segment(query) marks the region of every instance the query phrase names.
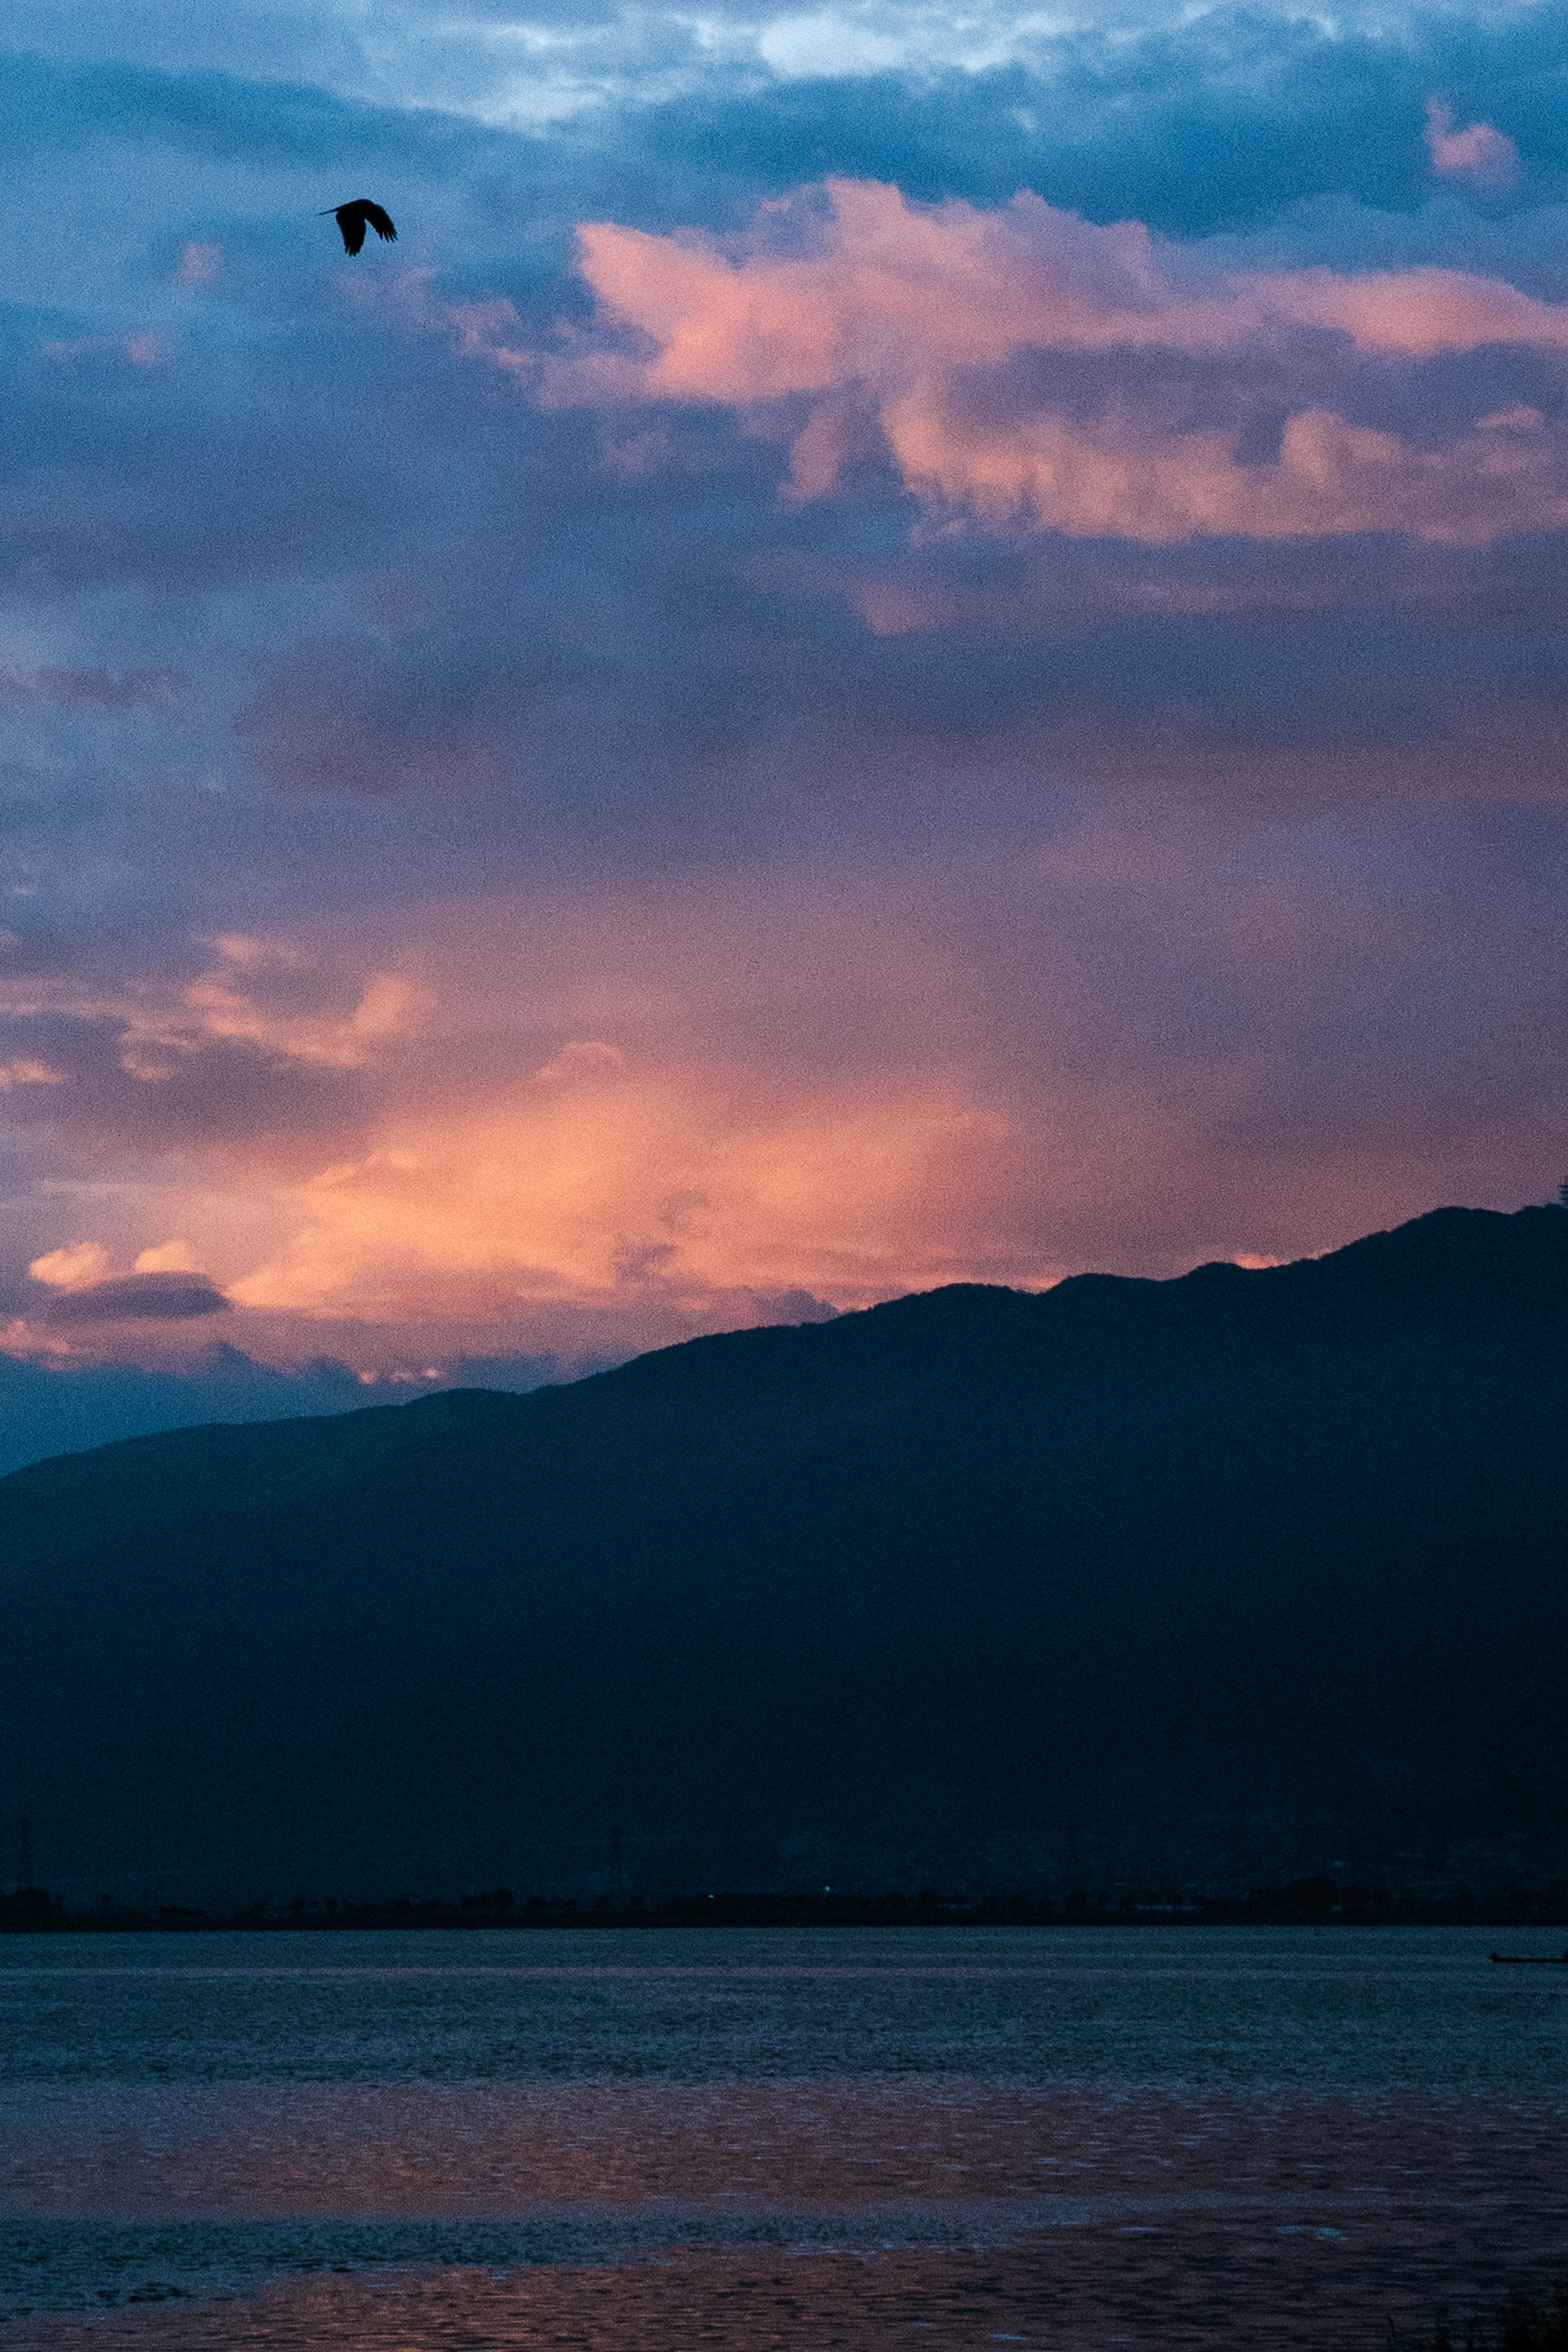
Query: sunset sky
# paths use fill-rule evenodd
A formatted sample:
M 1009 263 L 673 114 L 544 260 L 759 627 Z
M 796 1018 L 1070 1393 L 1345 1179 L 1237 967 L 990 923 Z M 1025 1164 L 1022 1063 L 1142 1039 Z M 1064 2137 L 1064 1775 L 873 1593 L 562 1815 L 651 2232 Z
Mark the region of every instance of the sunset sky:
M 1568 6 L 1040 9 L 1025 0 L 538 0 L 5 2 L 0 971 L 0 1344 L 15 1365 L 192 1367 L 219 1346 L 279 1368 L 337 1358 L 367 1387 L 589 1365 L 711 1328 L 805 1318 L 961 1278 L 1037 1286 L 1085 1268 L 1154 1275 L 1312 1254 L 1450 1201 L 1507 1208 L 1552 1195 L 1563 1172 L 1568 829 Z M 321 209 L 365 194 L 392 211 L 400 240 L 348 259 Z

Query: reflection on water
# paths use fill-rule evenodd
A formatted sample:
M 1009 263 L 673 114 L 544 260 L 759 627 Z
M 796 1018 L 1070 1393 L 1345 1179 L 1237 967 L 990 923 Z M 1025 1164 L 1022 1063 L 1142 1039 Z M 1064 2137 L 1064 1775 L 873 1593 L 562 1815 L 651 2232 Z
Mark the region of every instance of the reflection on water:
M 706 1934 L 9 1939 L 0 1949 L 0 2305 L 7 2345 L 502 2346 L 1034 2345 L 1059 2352 L 1122 2341 L 1374 2347 L 1400 2324 L 1568 2267 L 1563 2129 L 1568 2117 L 1568 2000 L 1549 1972 L 1491 1970 L 1484 1934 L 1311 1930 L 720 1932 Z

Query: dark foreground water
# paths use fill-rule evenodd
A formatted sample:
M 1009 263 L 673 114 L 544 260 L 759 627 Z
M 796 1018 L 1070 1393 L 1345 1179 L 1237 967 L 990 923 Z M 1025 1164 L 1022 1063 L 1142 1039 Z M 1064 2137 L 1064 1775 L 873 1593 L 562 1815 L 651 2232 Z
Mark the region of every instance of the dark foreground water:
M 949 1930 L 5 1938 L 0 1950 L 0 2346 L 308 2347 L 413 2352 L 427 2347 L 813 2347 L 915 2352 L 1012 2343 L 1061 2352 L 1128 2345 L 1382 2347 L 1387 2333 L 1568 2272 L 1568 1971 L 1491 1968 L 1495 1931 L 1322 1929 Z M 1561 1937 L 1523 1933 L 1519 1948 L 1561 1948 Z

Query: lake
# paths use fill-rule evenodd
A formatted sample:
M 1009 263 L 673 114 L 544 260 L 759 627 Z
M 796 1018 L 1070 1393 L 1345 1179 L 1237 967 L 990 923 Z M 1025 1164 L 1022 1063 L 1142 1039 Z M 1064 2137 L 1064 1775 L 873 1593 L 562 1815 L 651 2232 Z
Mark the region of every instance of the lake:
M 1493 1969 L 1490 1947 L 1560 1951 L 1557 1930 L 1269 1928 L 507 1931 L 0 1938 L 0 2305 L 5 2347 L 334 2347 L 340 2352 L 423 2352 L 423 2347 L 745 2347 L 967 2348 L 1007 2342 L 1061 2352 L 1119 2345 L 1384 2347 L 1387 2335 L 1568 2273 L 1568 1970 Z

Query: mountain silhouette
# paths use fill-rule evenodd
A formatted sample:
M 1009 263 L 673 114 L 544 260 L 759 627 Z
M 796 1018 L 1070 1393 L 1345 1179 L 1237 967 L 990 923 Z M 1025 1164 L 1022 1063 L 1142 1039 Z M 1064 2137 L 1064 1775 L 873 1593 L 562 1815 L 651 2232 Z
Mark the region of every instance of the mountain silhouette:
M 501 1884 L 589 1893 L 606 1883 L 612 1822 L 635 1885 L 956 1883 L 1064 1886 L 1069 1871 L 1214 1885 L 1278 1870 L 1373 1867 L 1392 1857 L 1448 1876 L 1495 1852 L 1559 1869 L 1568 1780 L 1560 1729 L 1568 1603 L 1568 1212 L 1440 1211 L 1319 1259 L 1259 1271 L 1216 1264 L 1170 1282 L 1082 1276 L 1040 1295 L 961 1285 L 821 1324 L 705 1338 L 581 1381 L 518 1397 L 471 1391 L 321 1420 L 183 1431 L 35 1465 L 0 1483 L 0 1790 L 32 1818 L 42 1878 L 80 1899 L 158 1878 L 161 1900 L 324 1891 L 374 1895 Z

